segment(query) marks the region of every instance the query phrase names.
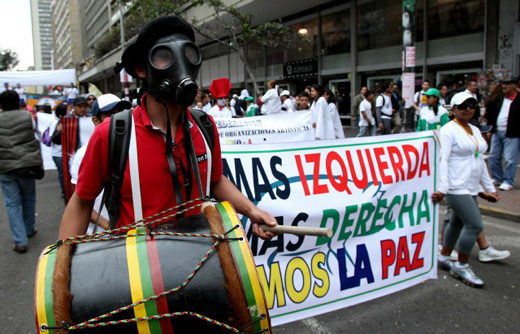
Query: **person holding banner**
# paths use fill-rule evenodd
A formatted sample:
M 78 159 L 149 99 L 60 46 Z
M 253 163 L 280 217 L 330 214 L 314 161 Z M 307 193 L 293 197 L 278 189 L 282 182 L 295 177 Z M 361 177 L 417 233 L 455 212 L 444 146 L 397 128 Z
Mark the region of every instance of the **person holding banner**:
M 462 280 L 465 284 L 475 287 L 481 287 L 485 284 L 473 271 L 469 265 L 469 256 L 479 234 L 484 229 L 478 205 L 477 198 L 478 193 L 489 201 L 494 202 L 499 200 L 485 164 L 482 153 L 486 151 L 488 146 L 478 128 L 469 123 L 478 105 L 477 101 L 469 94 L 463 92 L 455 95 L 452 100 L 453 109 L 455 113 L 455 119 L 441 128 L 440 139 L 442 153 L 440 171 L 441 180 L 439 190 L 433 193 L 432 202 L 439 203 L 445 196 L 452 211 L 450 221 L 444 232 L 443 247 L 438 258 L 438 263 L 440 267 L 447 270 L 455 277 Z M 458 260 L 455 264 L 449 257 L 458 241 Z M 485 191 L 481 191 L 480 183 Z

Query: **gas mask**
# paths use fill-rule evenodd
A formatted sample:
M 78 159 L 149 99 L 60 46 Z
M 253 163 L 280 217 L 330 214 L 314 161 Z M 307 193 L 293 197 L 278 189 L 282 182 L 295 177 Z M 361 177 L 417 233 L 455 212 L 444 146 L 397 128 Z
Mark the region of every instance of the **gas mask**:
M 198 47 L 187 37 L 181 34 L 175 34 L 159 39 L 148 53 L 147 62 L 147 80 L 150 91 L 157 94 L 160 97 L 172 102 L 176 102 L 183 107 L 187 107 L 191 105 L 196 97 L 198 87 L 195 81 L 201 65 L 201 56 Z

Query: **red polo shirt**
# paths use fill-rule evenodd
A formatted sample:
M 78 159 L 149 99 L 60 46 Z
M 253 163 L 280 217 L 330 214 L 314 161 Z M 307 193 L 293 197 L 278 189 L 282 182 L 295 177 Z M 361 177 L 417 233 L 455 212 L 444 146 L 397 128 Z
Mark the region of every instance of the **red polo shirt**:
M 169 168 L 165 153 L 165 137 L 163 132 L 153 127 L 144 106 L 145 96 L 141 107 L 137 106 L 133 111 L 134 121 L 136 129 L 137 149 L 143 216 L 145 218 L 175 206 L 175 196 Z M 102 190 L 111 173 L 109 162 L 109 121 L 105 121 L 96 128 L 89 141 L 85 156 L 80 166 L 76 192 L 81 198 L 88 200 L 94 200 Z M 129 166 L 127 162 L 121 193 L 120 215 L 117 226 L 118 227 L 135 222 L 133 206 Z M 203 189 L 205 193 L 208 168 L 208 162 L 204 155 L 206 151 L 203 136 L 188 112 L 191 128 L 191 133 L 196 153 Z M 184 178 L 178 164 L 183 163 L 186 171 L 188 159 L 185 151 L 183 126 L 179 126 L 175 139 L 177 145 L 173 147 L 173 155 L 177 166 L 180 183 L 184 185 Z M 214 136 L 212 163 L 211 182 L 218 181 L 223 171 L 218 131 L 216 126 L 213 122 Z M 201 197 L 195 180 L 192 176 L 192 191 L 191 200 Z M 186 202 L 186 189 L 182 187 L 183 198 Z

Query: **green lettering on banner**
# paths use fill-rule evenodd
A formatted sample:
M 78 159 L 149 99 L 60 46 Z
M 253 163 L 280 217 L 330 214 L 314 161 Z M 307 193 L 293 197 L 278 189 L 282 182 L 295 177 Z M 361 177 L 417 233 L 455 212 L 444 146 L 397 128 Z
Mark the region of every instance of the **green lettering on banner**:
M 391 203 L 387 210 L 387 211 L 384 217 L 385 228 L 389 231 L 393 231 L 396 227 L 396 218 L 394 217 L 390 218 L 391 213 L 392 215 L 393 207 L 401 203 L 401 196 L 398 195 L 393 198 Z
M 405 194 L 399 216 L 399 228 L 403 228 L 404 226 L 403 221 L 403 217 L 405 213 L 408 213 L 409 215 L 410 226 L 414 226 L 415 225 L 414 212 L 413 214 L 414 205 L 416 198 L 416 194 L 414 191 L 411 204 L 407 207 L 407 200 L 408 194 Z
M 430 221 L 430 211 L 428 201 L 429 198 L 427 190 L 423 190 L 423 192 L 420 201 L 418 205 L 418 210 L 417 225 L 421 224 L 421 219 L 426 218 L 426 222 L 429 223 Z M 424 210 L 422 210 L 422 209 L 424 205 Z
M 357 212 L 358 210 L 358 205 L 352 205 L 346 207 L 345 215 L 343 221 L 342 225 L 338 239 L 338 241 L 347 240 L 352 234 L 351 230 L 347 232 L 348 228 L 352 227 L 355 222 L 355 220 L 350 218 L 350 215 Z
M 330 217 L 333 221 L 333 228 L 332 226 L 333 235 L 335 235 L 339 222 L 339 218 L 340 216 L 338 211 L 333 209 L 328 209 L 323 211 L 323 214 L 321 222 L 320 227 L 324 228 L 327 227 L 327 223 Z M 326 244 L 330 241 L 330 239 L 326 237 L 318 237 L 316 242 L 316 246 L 318 246 Z
M 372 220 L 372 224 L 369 233 L 370 235 L 378 232 L 385 227 L 383 226 L 385 225 L 377 225 L 378 220 L 379 221 L 383 219 L 384 213 L 380 211 L 382 210 L 380 209 L 386 208 L 387 200 L 385 199 L 380 199 L 382 200 L 378 200 L 376 209 Z
M 369 221 L 375 208 L 373 204 L 371 203 L 366 203 L 362 204 L 355 231 L 354 236 L 356 237 L 363 236 L 367 235 L 366 223 Z

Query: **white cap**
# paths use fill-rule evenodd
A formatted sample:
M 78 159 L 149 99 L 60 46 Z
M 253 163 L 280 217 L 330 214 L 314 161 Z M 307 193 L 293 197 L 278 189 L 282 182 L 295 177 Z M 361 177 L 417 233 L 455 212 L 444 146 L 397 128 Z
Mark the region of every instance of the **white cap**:
M 469 99 L 473 99 L 476 103 L 478 101 L 470 94 L 466 92 L 461 92 L 454 95 L 451 100 L 450 103 L 452 106 L 456 106 L 460 105 Z
M 237 94 L 233 94 L 232 98 L 238 98 L 238 95 Z
M 290 97 L 291 96 L 289 91 L 287 90 L 283 90 L 280 96 L 285 96 L 283 95 L 288 96 Z

